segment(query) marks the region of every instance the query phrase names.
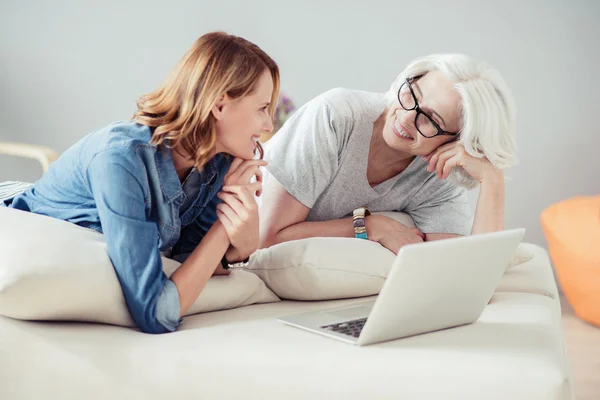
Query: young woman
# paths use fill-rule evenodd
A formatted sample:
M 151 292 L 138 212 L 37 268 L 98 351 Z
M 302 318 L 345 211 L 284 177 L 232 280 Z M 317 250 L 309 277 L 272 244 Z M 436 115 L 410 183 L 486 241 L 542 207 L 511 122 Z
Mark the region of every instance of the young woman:
M 212 274 L 226 273 L 223 266 L 246 259 L 258 247 L 258 208 L 253 196 L 261 191 L 262 182 L 259 167 L 266 165 L 265 161 L 253 159 L 256 151 L 263 152 L 257 141 L 263 131 L 270 132 L 279 89 L 279 72 L 276 63 L 257 46 L 241 38 L 215 31 L 200 37 L 158 89 L 140 98 L 133 120 L 114 123 L 86 136 L 65 152 L 34 186 L 3 203 L 11 207 L 61 219 L 104 233 L 109 255 L 122 287 L 128 307 L 136 323 L 145 333 L 173 332 L 181 321 L 181 317 L 196 299 Z M 167 252 L 182 264 L 168 280 L 162 269 L 161 252 Z
M 494 231 L 503 229 L 504 183 L 502 169 L 516 163 L 514 132 L 515 110 L 510 92 L 498 73 L 486 65 L 463 55 L 431 55 L 415 60 L 401 73 L 386 95 L 337 88 L 318 96 L 299 109 L 265 147 L 270 177 L 265 183 L 265 192 L 261 200 L 261 246 L 266 247 L 280 242 L 316 236 L 355 237 L 378 242 L 395 253 L 405 244 Z M 369 211 L 404 211 L 413 218 L 418 229 L 411 229 L 388 217 L 369 215 Z M 473 221 L 463 187 L 471 187 L 478 183 L 481 191 Z

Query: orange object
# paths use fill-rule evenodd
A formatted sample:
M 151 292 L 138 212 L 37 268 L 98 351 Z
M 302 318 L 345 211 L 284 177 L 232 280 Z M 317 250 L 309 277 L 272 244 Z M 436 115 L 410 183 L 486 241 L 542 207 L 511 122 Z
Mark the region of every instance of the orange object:
M 600 326 L 600 196 L 593 197 L 579 197 L 570 199 L 554 204 L 543 211 L 541 217 L 541 224 L 548 243 L 548 249 L 556 271 L 559 282 L 564 294 L 578 316 L 589 323 Z

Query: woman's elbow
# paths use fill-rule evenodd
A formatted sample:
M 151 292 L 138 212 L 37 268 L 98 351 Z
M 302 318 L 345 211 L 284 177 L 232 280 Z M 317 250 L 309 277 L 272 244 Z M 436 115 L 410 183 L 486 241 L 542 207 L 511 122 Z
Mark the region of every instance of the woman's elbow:
M 262 249 L 270 247 L 276 244 L 277 244 L 277 232 L 265 232 L 263 235 L 262 231 L 259 238 L 259 249 Z
M 144 333 L 153 334 L 162 334 L 176 331 L 182 320 L 180 317 L 180 310 L 179 295 L 173 282 L 169 285 L 176 289 L 171 292 L 169 286 L 166 284 L 154 303 L 152 300 L 144 301 L 131 301 L 128 303 L 131 315 L 138 328 Z
M 141 332 L 149 334 L 160 334 L 169 333 L 175 331 L 177 327 L 166 327 L 157 320 L 153 321 L 136 321 L 136 325 L 137 325 Z
M 286 226 L 281 226 L 274 224 L 269 224 L 268 221 L 264 221 L 260 226 L 259 235 L 259 249 L 267 248 L 277 244 L 283 241 L 281 237 L 282 231 L 288 227 Z

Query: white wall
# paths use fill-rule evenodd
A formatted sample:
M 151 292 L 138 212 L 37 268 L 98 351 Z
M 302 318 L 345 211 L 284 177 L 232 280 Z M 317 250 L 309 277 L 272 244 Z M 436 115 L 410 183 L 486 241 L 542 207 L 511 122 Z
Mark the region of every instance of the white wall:
M 212 1 L 107 1 L 100 5 L 87 1 L 4 1 L 0 1 L 0 139 L 49 145 L 61 152 L 87 133 L 117 119 L 130 118 L 137 96 L 154 89 L 193 41 L 204 32 L 219 29 L 243 36 L 260 45 L 278 61 L 283 74 L 283 88 L 299 104 L 330 88 L 337 86 L 383 92 L 411 58 L 436 52 L 463 52 L 487 61 L 499 69 L 514 92 L 519 107 L 518 136 L 521 164 L 508 172 L 512 179 L 507 188 L 507 227 L 526 226 L 528 241 L 545 244 L 539 225 L 539 214 L 545 206 L 570 196 L 600 194 L 599 166 L 600 132 L 598 125 L 600 97 L 599 69 L 600 65 L 599 27 L 600 1 L 446 1 L 442 0 L 398 1 Z M 36 180 L 40 171 L 34 162 L 0 158 L 0 179 Z

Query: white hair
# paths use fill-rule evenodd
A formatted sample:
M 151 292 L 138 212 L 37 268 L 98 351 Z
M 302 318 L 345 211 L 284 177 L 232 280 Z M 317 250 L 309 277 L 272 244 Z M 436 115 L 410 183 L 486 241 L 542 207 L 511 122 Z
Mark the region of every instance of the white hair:
M 497 168 L 503 169 L 517 164 L 515 134 L 516 105 L 509 89 L 498 71 L 483 63 L 463 54 L 436 54 L 413 60 L 399 75 L 387 93 L 388 101 L 390 105 L 397 101 L 397 92 L 407 78 L 415 77 L 436 70 L 441 72 L 451 81 L 461 97 L 460 109 L 462 126 L 459 139 L 468 154 L 480 158 L 484 156 Z M 476 186 L 476 182 L 461 168 L 454 168 L 450 178 L 458 185 L 469 188 Z

